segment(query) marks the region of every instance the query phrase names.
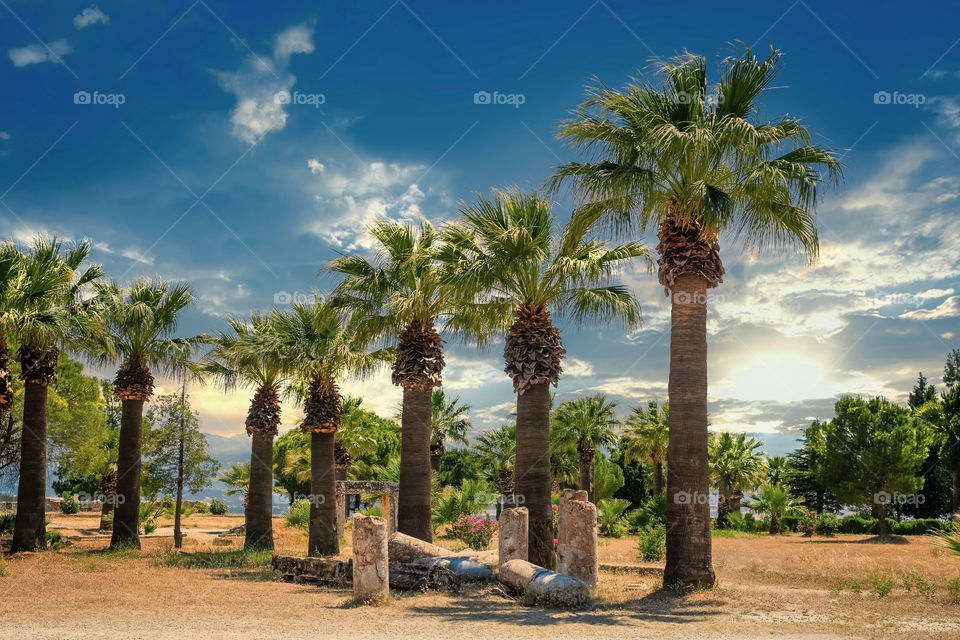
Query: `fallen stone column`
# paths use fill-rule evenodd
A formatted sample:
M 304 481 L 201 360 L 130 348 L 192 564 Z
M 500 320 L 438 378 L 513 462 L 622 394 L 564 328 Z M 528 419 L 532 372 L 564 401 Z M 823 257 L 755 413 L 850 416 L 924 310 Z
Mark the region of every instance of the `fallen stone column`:
M 599 569 L 597 550 L 598 540 L 596 506 L 588 501 L 568 500 L 565 507 L 566 524 L 564 528 L 565 540 L 558 543 L 558 570 L 562 573 L 578 579 L 593 588 L 597 585 Z
M 452 555 L 450 551 L 444 548 L 396 531 L 389 537 L 388 546 L 389 557 L 392 562 L 412 562 L 421 558 L 443 557 Z
M 528 560 L 528 532 L 529 512 L 526 507 L 516 507 L 502 510 L 499 521 L 498 538 L 498 549 L 499 553 L 498 564 L 501 568 L 508 561 L 514 559 Z
M 449 570 L 463 580 L 468 581 L 480 581 L 492 579 L 493 573 L 490 567 L 474 558 L 463 556 L 432 557 L 416 559 L 413 564 L 436 568 L 441 568 Z
M 505 563 L 501 568 L 499 575 L 500 582 L 516 590 L 532 596 L 539 601 L 553 606 L 568 607 L 580 607 L 590 602 L 590 587 L 585 583 L 573 577 L 548 570 L 521 559 L 514 559 Z
M 386 520 L 380 517 L 357 514 L 353 516 L 353 585 L 354 599 L 363 601 L 374 599 L 383 599 L 389 597 L 388 532 L 388 525 Z

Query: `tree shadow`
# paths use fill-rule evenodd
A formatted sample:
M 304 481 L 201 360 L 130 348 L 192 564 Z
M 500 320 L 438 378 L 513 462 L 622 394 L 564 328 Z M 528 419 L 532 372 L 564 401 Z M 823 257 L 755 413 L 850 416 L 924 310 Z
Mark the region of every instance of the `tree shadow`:
M 805 541 L 805 544 L 863 544 L 906 545 L 911 542 L 905 537 L 897 535 L 889 535 L 885 537 L 873 536 L 862 539 L 854 540 L 839 538 L 830 538 Z

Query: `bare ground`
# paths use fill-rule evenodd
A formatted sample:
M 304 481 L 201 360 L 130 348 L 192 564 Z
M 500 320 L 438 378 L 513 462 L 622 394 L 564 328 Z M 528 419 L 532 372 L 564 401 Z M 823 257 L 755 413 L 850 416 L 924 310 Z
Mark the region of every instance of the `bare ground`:
M 350 591 L 278 582 L 264 567 L 198 569 L 169 566 L 171 539 L 166 535 L 145 537 L 143 552 L 119 554 L 103 553 L 109 540 L 95 534 L 95 516 L 53 516 L 51 525 L 76 541 L 59 553 L 16 554 L 5 558 L 6 576 L 0 578 L 0 638 L 266 638 L 282 637 L 435 638 L 748 638 L 774 635 L 784 638 L 884 638 L 889 637 L 960 638 L 960 605 L 953 603 L 944 585 L 960 573 L 960 563 L 921 537 L 901 538 L 898 544 L 879 544 L 862 536 L 806 539 L 798 536 L 714 538 L 714 558 L 719 587 L 677 599 L 660 592 L 655 577 L 603 572 L 592 607 L 572 612 L 525 606 L 496 587 L 478 587 L 459 594 L 396 593 L 390 603 L 377 607 L 353 606 Z M 217 536 L 243 522 L 241 516 L 194 516 L 186 520 L 186 552 L 237 549 L 243 540 Z M 601 540 L 601 563 L 636 563 L 635 539 Z M 275 519 L 278 552 L 303 554 L 306 537 Z M 894 581 L 890 593 L 882 597 L 875 592 L 887 579 Z

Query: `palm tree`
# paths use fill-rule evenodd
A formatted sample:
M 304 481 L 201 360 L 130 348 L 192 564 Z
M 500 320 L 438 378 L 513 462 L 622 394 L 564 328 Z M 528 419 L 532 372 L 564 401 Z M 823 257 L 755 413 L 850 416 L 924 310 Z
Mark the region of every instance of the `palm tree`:
M 125 288 L 115 282 L 98 285 L 95 303 L 104 319 L 104 335 L 95 347 L 102 362 L 121 363 L 113 383 L 113 394 L 121 400 L 121 423 L 119 435 L 117 469 L 117 500 L 110 548 L 129 546 L 140 548 L 139 527 L 141 464 L 141 436 L 144 404 L 153 395 L 154 383 L 153 372 L 184 375 L 198 370 L 191 359 L 194 349 L 205 340 L 202 336 L 183 338 L 174 337 L 181 314 L 195 300 L 189 286 L 181 283 L 171 283 L 156 279 L 138 279 Z
M 649 461 L 653 468 L 653 495 L 659 495 L 664 489 L 664 465 L 666 461 L 669 436 L 669 402 L 660 407 L 656 401 L 649 401 L 646 409 L 637 406 L 626 420 L 624 456 L 625 464 L 640 459 Z
M 609 284 L 617 269 L 636 257 L 650 258 L 648 252 L 636 241 L 612 248 L 588 236 L 588 226 L 575 216 L 563 231 L 557 230 L 550 204 L 542 195 L 515 190 L 495 191 L 490 199 L 480 195 L 475 203 L 461 206 L 464 223 L 450 226 L 444 232 L 444 260 L 451 268 L 450 283 L 473 304 L 490 329 L 508 329 L 504 354 L 507 374 L 512 378 L 517 398 L 517 439 L 515 493 L 522 497 L 529 511 L 528 560 L 542 567 L 554 568 L 549 450 L 550 424 L 550 386 L 558 383 L 564 351 L 559 332 L 550 319 L 551 312 L 568 315 L 577 323 L 587 319 L 623 321 L 628 327 L 640 321 L 640 307 L 627 287 Z
M 767 483 L 776 486 L 782 486 L 789 471 L 788 464 L 785 457 L 781 456 L 773 456 L 766 459 L 767 476 L 766 477 Z
M 764 454 L 758 450 L 762 443 L 743 434 L 735 437 L 726 432 L 719 435 L 710 434 L 708 445 L 710 465 L 710 474 L 714 487 L 718 492 L 717 529 L 727 528 L 728 524 L 727 515 L 733 512 L 739 513 L 741 501 L 745 492 L 764 482 L 767 471 Z
M 588 162 L 571 162 L 559 167 L 552 180 L 553 189 L 569 182 L 589 217 L 605 217 L 621 230 L 658 230 L 659 281 L 672 296 L 669 399 L 673 415 L 669 433 L 666 586 L 683 588 L 713 585 L 709 504 L 703 497 L 708 494 L 707 423 L 707 351 L 706 330 L 707 290 L 721 283 L 724 270 L 719 254 L 718 233 L 729 229 L 745 249 L 797 247 L 812 258 L 819 251 L 815 211 L 820 185 L 840 180 L 842 166 L 831 150 L 811 144 L 812 133 L 793 117 L 761 121 L 756 112 L 780 67 L 781 52 L 773 50 L 763 59 L 746 47 L 722 61 L 717 86 L 708 87 L 705 59 L 688 53 L 657 63 L 661 87 L 637 79 L 620 91 L 601 86 L 590 89 L 588 98 L 559 129 L 559 136 L 571 147 L 589 154 Z
M 19 268 L 22 264 L 23 256 L 12 242 L 3 242 L 0 246 L 0 414 L 9 411 L 13 400 L 13 385 L 9 366 L 10 354 L 7 338 L 13 329 L 11 325 L 13 313 L 17 307 L 16 298 L 24 282 L 23 271 Z
M 336 555 L 339 551 L 336 516 L 335 459 L 335 434 L 340 426 L 343 410 L 337 380 L 346 375 L 362 376 L 371 373 L 377 364 L 393 356 L 392 350 L 366 351 L 367 338 L 350 319 L 343 307 L 316 293 L 312 302 L 295 302 L 287 313 L 276 310 L 271 314 L 272 330 L 264 347 L 277 353 L 285 369 L 291 371 L 299 386 L 299 395 L 303 398 L 304 414 L 301 429 L 310 435 L 311 475 L 310 482 L 310 521 L 308 541 L 308 556 Z
M 773 535 L 781 534 L 780 521 L 784 516 L 793 515 L 799 511 L 800 501 L 790 497 L 785 487 L 769 484 L 761 487 L 759 493 L 754 500 L 746 503 L 747 507 L 759 513 L 770 515 L 769 533 Z
M 434 389 L 431 396 L 431 413 L 432 417 L 431 434 L 431 465 L 434 472 L 439 472 L 441 458 L 446 449 L 444 441 L 448 438 L 453 441 L 465 445 L 469 444 L 466 435 L 470 425 L 467 415 L 471 408 L 469 405 L 461 404 L 459 397 L 449 398 L 442 389 Z
M 502 505 L 514 491 L 514 474 L 516 447 L 516 425 L 504 425 L 494 430 L 483 432 L 477 438 L 475 449 L 482 463 L 482 467 L 486 474 L 485 480 L 491 483 L 499 488 L 501 495 L 496 504 L 496 516 L 499 521 Z
M 245 490 L 245 549 L 273 549 L 272 509 L 273 499 L 273 441 L 281 421 L 280 390 L 286 379 L 286 373 L 276 352 L 262 348 L 264 341 L 257 338 L 271 330 L 268 314 L 251 312 L 249 322 L 234 318 L 228 319 L 230 331 L 221 331 L 210 340 L 212 347 L 205 357 L 205 372 L 214 375 L 225 391 L 238 386 L 255 388 L 245 423 L 247 434 L 252 437 L 251 458 L 248 468 L 249 491 Z
M 221 469 L 219 475 L 216 479 L 230 488 L 223 492 L 225 496 L 231 496 L 238 495 L 242 496 L 245 514 L 245 526 L 248 531 L 250 527 L 249 506 L 251 500 L 252 464 L 239 462 L 231 464 L 228 468 Z M 272 549 L 272 523 L 270 529 L 270 537 L 262 541 L 270 543 L 270 547 L 259 547 Z
M 589 501 L 594 502 L 594 468 L 596 451 L 603 447 L 613 447 L 619 442 L 614 430 L 618 423 L 615 411 L 617 403 L 608 401 L 604 394 L 594 394 L 561 403 L 554 413 L 553 422 L 558 431 L 560 438 L 576 445 L 579 463 L 579 488 L 587 492 Z
M 90 251 L 90 243 L 82 242 L 66 247 L 56 238 L 37 237 L 29 251 L 14 259 L 10 267 L 18 272 L 18 285 L 14 288 L 7 323 L 19 344 L 18 355 L 24 387 L 20 469 L 17 500 L 18 510 L 11 550 L 15 552 L 42 549 L 46 546 L 45 513 L 48 385 L 56 379 L 56 367 L 60 350 L 66 347 L 83 351 L 82 340 L 96 330 L 96 318 L 82 297 L 85 288 L 103 275 L 98 264 L 80 270 Z
M 454 330 L 471 330 L 476 323 L 468 315 L 459 311 L 451 288 L 444 284 L 441 264 L 437 260 L 438 247 L 434 227 L 424 220 L 418 227 L 380 220 L 369 231 L 378 244 L 373 260 L 358 256 L 343 256 L 330 262 L 325 270 L 344 276 L 334 292 L 339 303 L 349 306 L 360 319 L 359 328 L 362 334 L 396 342 L 396 358 L 393 364 L 392 381 L 403 389 L 400 487 L 398 499 L 398 531 L 431 542 L 431 391 L 441 385 L 441 374 L 444 366 L 443 343 L 436 326 L 439 321 Z

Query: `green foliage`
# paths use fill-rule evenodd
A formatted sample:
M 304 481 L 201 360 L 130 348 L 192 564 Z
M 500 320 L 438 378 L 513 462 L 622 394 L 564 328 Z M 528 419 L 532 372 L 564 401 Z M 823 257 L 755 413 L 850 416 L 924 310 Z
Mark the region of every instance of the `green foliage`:
M 619 538 L 626 532 L 624 513 L 629 506 L 628 500 L 618 499 L 607 499 L 596 502 L 599 531 L 600 536 Z
M 2 553 L 0 553 L 0 577 L 5 577 L 9 575 L 5 564 L 4 558 Z
M 465 480 L 479 480 L 482 472 L 480 458 L 476 452 L 468 449 L 447 449 L 441 457 L 438 478 L 440 485 L 447 486 L 461 487 Z
M 899 522 L 895 522 L 891 528 L 891 532 L 896 535 L 924 535 L 941 531 L 945 525 L 942 521 L 932 518 L 925 518 L 921 519 L 906 520 Z
M 214 499 L 210 505 L 210 513 L 213 515 L 225 515 L 228 511 L 228 506 L 220 500 Z
M 183 481 L 185 489 L 195 493 L 202 491 L 215 477 L 219 468 L 219 462 L 207 453 L 208 444 L 205 435 L 200 431 L 199 414 L 191 408 L 189 396 L 182 398 L 180 392 L 156 397 L 145 418 L 151 427 L 143 435 L 142 491 L 144 495 L 153 496 L 176 492 L 178 473 L 178 459 L 181 443 L 184 451 L 183 470 Z
M 765 457 L 759 449 L 762 443 L 743 434 L 736 436 L 726 432 L 717 434 L 710 432 L 708 442 L 708 450 L 711 480 L 713 488 L 717 490 L 722 501 L 728 501 L 740 497 L 745 493 L 765 481 L 766 471 Z M 721 511 L 718 515 L 717 528 L 725 528 L 726 514 Z
M 269 567 L 274 552 L 267 550 L 239 550 L 184 552 L 169 548 L 154 556 L 153 561 L 157 566 L 190 569 L 264 569 Z
M 168 511 L 162 501 L 153 500 L 147 501 L 141 503 L 139 509 L 139 520 L 140 528 L 143 533 L 148 535 L 156 531 L 158 519 Z
M 60 532 L 55 530 L 46 530 L 46 545 L 49 550 L 58 551 L 66 545 L 66 541 Z
M 836 403 L 836 416 L 826 429 L 826 449 L 825 478 L 840 500 L 849 504 L 871 504 L 878 515 L 883 516 L 891 496 L 910 496 L 923 486 L 923 478 L 919 474 L 920 467 L 927 455 L 927 448 L 932 439 L 932 432 L 926 422 L 915 418 L 910 411 L 879 398 L 866 401 L 856 398 L 843 398 Z
M 958 558 L 960 558 L 960 522 L 955 521 L 949 523 L 936 533 L 938 539 L 934 542 L 941 548 L 945 549 Z
M 829 428 L 828 423 L 816 421 L 804 430 L 801 448 L 787 454 L 786 468 L 783 479 L 789 490 L 790 495 L 817 512 L 834 511 L 840 506 L 825 478 L 826 450 L 826 433 Z
M 235 495 L 246 496 L 249 489 L 250 477 L 250 462 L 244 462 L 236 463 L 232 463 L 228 469 L 221 469 L 217 481 L 225 484 L 228 488 L 224 493 L 225 496 L 233 496 Z
M 877 597 L 882 598 L 886 597 L 891 593 L 894 583 L 894 579 L 892 575 L 887 572 L 876 570 L 870 574 L 870 580 L 873 592 Z
M 770 533 L 775 534 L 783 531 L 780 521 L 783 517 L 795 514 L 799 508 L 798 501 L 790 497 L 784 486 L 768 484 L 761 487 L 754 500 L 746 502 L 746 506 L 760 513 L 767 514 L 770 519 Z
M 310 503 L 306 500 L 297 500 L 291 504 L 289 512 L 285 517 L 285 521 L 287 525 L 301 530 L 304 534 L 309 531 Z M 368 513 L 365 515 L 373 515 Z
M 618 490 L 625 485 L 624 476 L 622 468 L 617 464 L 608 460 L 606 456 L 596 452 L 595 457 L 594 486 L 594 500 L 599 501 L 611 499 Z
M 62 497 L 63 498 L 59 505 L 59 510 L 64 514 L 70 515 L 79 513 L 80 509 L 80 504 L 76 497 L 69 493 L 65 493 Z
M 638 551 L 641 558 L 645 561 L 660 561 L 665 557 L 666 551 L 666 545 L 665 524 L 655 524 L 657 525 L 648 526 L 640 530 L 638 534 Z
M 908 403 L 911 408 L 917 408 L 930 401 L 935 401 L 936 397 L 935 385 L 929 385 L 926 378 L 921 371 L 919 372 L 917 381 L 908 398 Z
M 815 525 L 814 532 L 817 535 L 828 537 L 834 536 L 837 532 L 839 527 L 839 520 L 834 514 L 828 513 L 820 513 Z
M 432 524 L 434 529 L 446 524 L 452 524 L 457 521 L 461 514 L 476 515 L 488 508 L 494 503 L 495 497 L 486 484 L 480 481 L 466 480 L 459 489 L 451 486 L 445 487 L 443 491 L 434 501 L 432 512 Z
M 665 522 L 666 502 L 666 492 L 661 493 L 648 499 L 638 508 L 630 511 L 625 514 L 625 520 L 630 531 L 638 531 L 650 525 L 659 524 Z
M 13 534 L 16 516 L 16 513 L 4 513 L 0 515 L 0 535 L 9 534 Z
M 947 581 L 945 585 L 949 600 L 954 603 L 960 603 L 960 577 L 956 577 Z

